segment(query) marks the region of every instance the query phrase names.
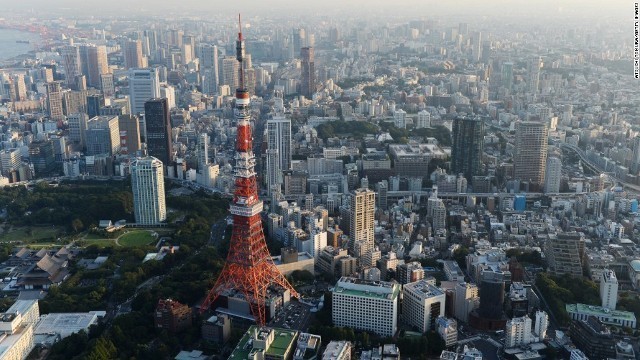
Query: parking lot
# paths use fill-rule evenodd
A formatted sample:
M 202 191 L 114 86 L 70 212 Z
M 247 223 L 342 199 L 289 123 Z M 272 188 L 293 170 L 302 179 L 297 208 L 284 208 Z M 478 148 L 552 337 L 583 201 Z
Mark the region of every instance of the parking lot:
M 287 329 L 293 329 L 302 331 L 306 331 L 309 325 L 310 311 L 310 306 L 295 301 L 291 301 L 276 317 L 272 319 L 269 326 Z

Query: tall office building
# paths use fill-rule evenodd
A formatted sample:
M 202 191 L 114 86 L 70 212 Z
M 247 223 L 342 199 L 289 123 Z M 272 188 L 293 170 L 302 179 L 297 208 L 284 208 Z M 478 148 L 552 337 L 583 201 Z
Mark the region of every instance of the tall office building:
M 445 315 L 445 293 L 439 288 L 428 283 L 425 279 L 406 284 L 402 288 L 403 294 L 402 313 L 404 321 L 407 325 L 417 328 L 422 333 L 435 329 L 437 318 Z
M 633 152 L 631 166 L 631 174 L 634 175 L 638 174 L 640 170 L 640 136 L 636 136 L 633 140 L 632 150 Z M 569 117 L 571 116 L 566 116 Z
M 209 137 L 207 133 L 203 133 L 198 136 L 197 147 L 198 168 L 198 172 L 202 173 L 206 167 L 209 163 L 208 149 Z
M 525 345 L 531 343 L 532 337 L 531 332 L 532 322 L 529 316 L 525 315 L 525 316 L 517 318 L 512 319 L 507 322 L 505 330 L 505 348 L 513 348 L 518 346 Z
M 129 87 L 129 97 L 131 108 L 131 113 L 135 115 L 145 112 L 145 104 L 148 100 L 161 97 L 160 96 L 159 74 L 155 68 L 151 68 L 147 69 L 134 69 L 130 70 L 128 75 Z
M 170 164 L 173 160 L 173 154 L 171 132 L 171 126 L 169 109 L 167 99 L 157 98 L 146 102 L 144 106 L 146 129 L 146 141 L 148 154 L 160 160 L 164 164 Z
M 311 47 L 302 47 L 301 50 L 301 94 L 308 98 L 312 97 L 316 90 L 315 72 L 314 57 L 314 49 Z
M 98 116 L 91 119 L 87 122 L 87 128 L 85 138 L 87 151 L 86 152 L 87 155 L 99 155 L 103 154 L 114 155 L 120 150 L 120 134 L 118 118 L 117 116 Z
M 505 62 L 502 66 L 501 76 L 502 84 L 503 87 L 508 90 L 511 91 L 513 87 L 513 71 L 514 63 L 512 62 Z
M 298 54 L 303 47 L 306 46 L 306 32 L 304 28 L 298 28 L 293 31 L 293 35 L 292 44 L 293 48 L 292 49 L 293 54 Z
M 49 140 L 45 141 L 35 141 L 29 144 L 29 160 L 33 166 L 36 176 L 42 176 L 46 175 L 54 169 L 55 165 L 55 149 L 52 141 Z
M 222 61 L 222 84 L 227 85 L 233 89 L 237 89 L 239 85 L 239 68 L 240 64 L 236 58 L 232 56 L 226 56 Z
M 86 113 L 74 113 L 76 114 L 71 114 L 67 117 L 69 129 L 69 139 L 74 142 L 79 143 L 80 147 L 84 147 L 86 143 L 85 138 L 85 132 L 87 128 L 89 117 Z
M 472 54 L 472 61 L 477 62 L 479 62 L 482 55 L 482 32 L 478 31 L 473 33 L 472 34 L 471 38 Z
M 76 77 L 82 73 L 82 66 L 79 48 L 76 46 L 70 45 L 62 47 L 61 51 L 62 63 L 65 73 L 65 84 L 69 87 L 75 89 L 76 81 Z
M 356 278 L 342 277 L 336 284 L 332 293 L 332 318 L 334 326 L 349 327 L 359 330 L 370 331 L 381 336 L 394 336 L 397 330 L 398 300 L 401 289 L 399 284 L 390 282 L 361 280 Z
M 461 117 L 456 117 L 453 122 L 452 134 L 453 138 L 451 168 L 453 174 L 463 174 L 468 181 L 472 180 L 474 176 L 482 175 L 482 158 L 484 151 L 484 122 L 481 118 Z
M 418 114 L 416 126 L 416 129 L 427 128 L 431 126 L 431 121 L 429 112 L 425 110 L 421 110 Z
M 444 203 L 441 199 L 437 199 L 433 204 L 434 205 L 431 210 L 431 218 L 432 228 L 434 232 L 442 229 L 446 229 L 446 223 L 447 211 L 446 207 Z
M 197 48 L 197 55 L 200 60 L 200 73 L 202 78 L 203 90 L 204 94 L 212 95 L 218 92 L 218 87 L 220 84 L 219 73 L 218 50 L 217 45 L 201 44 Z
M 610 310 L 614 310 L 616 309 L 618 293 L 618 281 L 616 275 L 614 271 L 609 269 L 605 269 L 601 274 L 600 283 L 600 295 L 602 303 L 602 307 Z
M 108 63 L 106 46 L 102 45 L 97 46 L 95 45 L 83 45 L 81 48 L 81 52 L 85 57 L 82 58 L 83 73 L 87 78 L 87 85 L 98 89 L 102 87 L 101 75 L 110 73 Z
M 142 44 L 141 40 L 132 40 L 126 42 L 123 49 L 124 65 L 125 69 L 140 68 L 146 67 L 142 51 Z
M 517 180 L 530 182 L 531 190 L 537 190 L 544 185 L 547 158 L 548 136 L 548 131 L 546 123 L 527 121 L 516 123 L 515 153 L 514 156 L 514 176 Z
M 455 290 L 455 303 L 454 316 L 462 322 L 468 322 L 469 313 L 473 310 L 478 307 L 479 302 L 478 293 L 478 287 L 474 284 L 462 282 L 456 285 Z
M 272 150 L 278 150 L 278 162 L 281 170 L 290 170 L 291 166 L 292 153 L 291 152 L 291 141 L 292 137 L 291 132 L 291 120 L 283 116 L 275 116 L 271 119 L 267 120 L 267 149 Z
M 547 161 L 546 167 L 545 178 L 545 182 L 544 193 L 560 193 L 560 188 L 562 173 L 562 164 L 561 160 L 557 157 L 549 157 Z
M 145 157 L 143 158 L 138 158 L 131 164 L 132 186 L 134 204 L 134 212 L 136 223 L 142 225 L 157 225 L 166 219 L 166 209 L 164 187 L 164 174 L 163 165 L 161 161 L 153 157 Z
M 118 116 L 118 122 L 120 134 L 120 148 L 122 153 L 133 155 L 141 148 L 140 127 L 139 119 L 135 116 L 126 114 Z
M 582 267 L 585 250 L 585 243 L 584 234 L 576 232 L 565 232 L 567 233 L 548 234 L 544 249 L 545 256 L 547 260 L 549 267 L 548 271 L 557 276 L 569 275 L 581 278 L 583 271 Z
M 45 85 L 47 97 L 47 107 L 48 113 L 50 118 L 54 120 L 63 120 L 64 118 L 62 99 L 62 95 L 61 84 L 60 82 L 54 81 L 55 82 L 50 82 Z
M 352 253 L 356 254 L 356 243 L 362 241 L 365 245 L 362 254 L 366 254 L 368 251 L 372 251 L 374 247 L 374 224 L 375 202 L 375 192 L 366 188 L 361 188 L 352 192 L 350 196 L 350 234 L 350 249 Z
M 540 78 L 540 71 L 542 67 L 542 60 L 539 56 L 529 61 L 529 75 L 528 88 L 530 93 L 537 93 L 539 88 Z

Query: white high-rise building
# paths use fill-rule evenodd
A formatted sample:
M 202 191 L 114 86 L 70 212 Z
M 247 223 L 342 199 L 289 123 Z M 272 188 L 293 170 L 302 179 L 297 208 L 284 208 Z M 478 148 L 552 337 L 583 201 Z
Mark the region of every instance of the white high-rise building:
M 601 274 L 600 285 L 600 295 L 602 303 L 602 307 L 610 310 L 614 310 L 616 309 L 618 293 L 618 281 L 616 275 L 614 271 L 609 269 L 605 269 Z
M 445 307 L 446 297 L 444 292 L 439 288 L 430 284 L 427 280 L 422 279 L 418 281 L 403 285 L 403 308 L 402 310 L 404 322 L 408 325 L 418 328 L 423 333 L 435 328 L 437 318 L 445 315 Z
M 425 110 L 421 110 L 423 111 L 418 112 L 417 122 L 416 125 L 416 129 L 431 127 L 430 113 Z
M 132 188 L 134 204 L 134 212 L 136 223 L 142 225 L 156 225 L 166 220 L 166 209 L 164 185 L 163 170 L 163 165 L 161 161 L 154 157 L 136 158 L 131 165 L 132 184 Z
M 532 338 L 531 333 L 531 329 L 532 323 L 530 317 L 526 316 L 511 319 L 507 322 L 505 330 L 505 348 L 511 348 L 522 345 L 525 345 L 531 342 Z
M 283 116 L 277 116 L 272 119 L 267 120 L 267 178 L 269 189 L 274 185 L 282 183 L 282 171 L 289 170 L 291 167 L 291 120 Z
M 478 287 L 474 284 L 462 282 L 456 285 L 455 290 L 455 303 L 454 316 L 459 320 L 463 322 L 467 322 L 469 313 L 473 310 L 478 307 L 479 303 L 478 291 Z
M 368 189 L 363 188 L 355 190 L 351 195 L 350 204 L 350 246 L 352 253 L 356 254 L 356 243 L 362 241 L 366 245 L 361 250 L 361 254 L 365 254 L 372 250 L 374 246 L 374 226 L 375 204 L 375 192 Z
M 274 118 L 267 120 L 267 149 L 274 149 L 278 150 L 278 158 L 281 170 L 289 170 L 291 167 L 291 120 L 283 116 L 275 116 Z
M 203 133 L 198 136 L 197 148 L 198 168 L 198 173 L 203 173 L 205 169 L 207 164 L 209 163 L 208 150 L 209 137 L 207 133 Z
M 406 128 L 406 113 L 403 109 L 399 109 L 394 112 L 394 123 L 396 127 L 404 129 Z
M 155 68 L 149 68 L 147 69 L 131 69 L 128 75 L 131 112 L 134 115 L 145 112 L 145 102 L 151 99 L 159 98 L 161 97 L 160 88 L 159 75 Z
M 539 338 L 539 341 L 543 341 L 546 336 L 547 331 L 549 322 L 547 313 L 543 311 L 539 310 L 535 312 L 535 318 L 534 331 L 535 335 Z
M 529 80 L 528 85 L 530 93 L 534 94 L 538 92 L 540 80 L 540 70 L 542 67 L 542 59 L 539 57 L 530 60 L 529 67 Z
M 432 209 L 432 226 L 434 231 L 446 228 L 446 221 L 447 211 L 446 207 L 444 203 L 440 198 L 435 204 L 435 205 Z
M 332 319 L 335 326 L 349 327 L 359 330 L 370 331 L 381 336 L 394 336 L 397 331 L 398 299 L 401 289 L 400 284 L 382 281 L 368 281 L 343 276 L 336 284 L 332 293 Z
M 545 181 L 545 185 L 544 189 L 545 193 L 559 193 L 560 189 L 561 178 L 562 172 L 562 163 L 560 159 L 556 157 L 549 157 L 546 164 Z

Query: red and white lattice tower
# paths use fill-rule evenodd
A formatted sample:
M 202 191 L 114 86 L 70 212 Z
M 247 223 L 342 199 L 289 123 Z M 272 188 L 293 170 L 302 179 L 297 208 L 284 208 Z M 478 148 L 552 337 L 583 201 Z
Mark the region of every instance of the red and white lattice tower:
M 275 285 L 290 290 L 291 296 L 298 297 L 297 292 L 280 272 L 272 261 L 266 245 L 261 218 L 264 203 L 258 198 L 252 136 L 250 108 L 250 96 L 244 85 L 243 61 L 245 49 L 240 25 L 236 47 L 236 56 L 240 64 L 239 69 L 240 85 L 236 92 L 236 100 L 235 117 L 237 122 L 236 161 L 234 170 L 235 182 L 234 198 L 230 210 L 233 217 L 233 227 L 229 252 L 223 269 L 214 286 L 209 292 L 201 307 L 201 312 L 206 311 L 221 293 L 229 289 L 235 289 L 244 295 L 258 324 L 264 325 L 266 320 L 265 302 L 268 288 Z

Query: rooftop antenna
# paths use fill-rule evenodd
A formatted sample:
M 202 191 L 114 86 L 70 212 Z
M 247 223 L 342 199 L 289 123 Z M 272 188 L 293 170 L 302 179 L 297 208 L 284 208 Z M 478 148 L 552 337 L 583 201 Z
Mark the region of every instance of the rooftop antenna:
M 240 79 L 239 80 L 239 85 L 240 83 L 239 89 L 243 90 L 245 89 L 244 84 L 244 74 L 243 63 L 245 52 L 245 46 L 242 31 L 241 16 L 242 15 L 238 14 L 238 24 L 239 26 L 238 39 L 236 42 L 236 58 L 239 63 L 239 75 Z

